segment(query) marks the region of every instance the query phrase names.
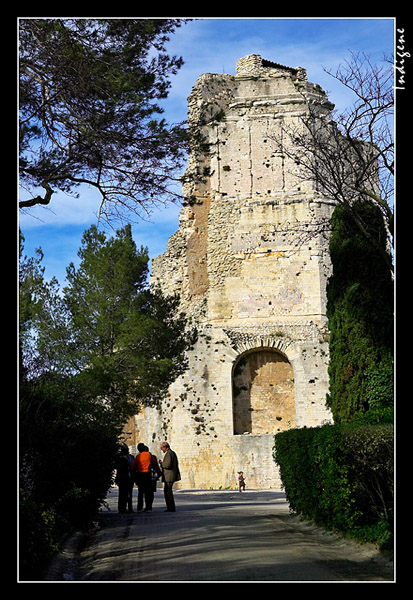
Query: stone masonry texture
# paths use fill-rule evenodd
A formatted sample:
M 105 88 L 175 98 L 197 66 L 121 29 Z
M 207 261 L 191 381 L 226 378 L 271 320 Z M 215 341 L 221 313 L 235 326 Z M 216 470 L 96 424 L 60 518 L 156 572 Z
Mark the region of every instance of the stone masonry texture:
M 203 134 L 208 150 L 191 152 L 183 182 L 183 203 L 178 230 L 170 239 L 165 253 L 153 260 L 151 282 L 161 286 L 165 294 L 180 293 L 182 308 L 199 330 L 198 340 L 189 354 L 189 368 L 170 388 L 168 397 L 157 408 L 145 408 L 128 423 L 131 452 L 142 441 L 159 457 L 161 441 L 167 439 L 180 458 L 181 488 L 236 488 L 238 471 L 243 471 L 249 488 L 279 488 L 281 484 L 273 456 L 274 434 L 292 427 L 314 427 L 331 421 L 331 415 L 325 404 L 328 390 L 328 325 L 326 317 L 326 284 L 331 268 L 328 250 L 328 234 L 317 230 L 317 223 L 330 218 L 335 205 L 300 174 L 300 166 L 287 160 L 275 142 L 285 127 L 298 125 L 311 103 L 328 119 L 333 106 L 319 85 L 308 82 L 305 69 L 286 67 L 252 54 L 238 60 L 236 75 L 202 74 L 196 82 L 188 99 L 188 124 Z

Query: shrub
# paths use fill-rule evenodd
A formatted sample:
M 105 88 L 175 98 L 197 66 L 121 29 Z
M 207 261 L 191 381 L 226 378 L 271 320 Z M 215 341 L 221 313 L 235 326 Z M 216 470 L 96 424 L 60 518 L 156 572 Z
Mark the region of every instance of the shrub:
M 20 484 L 21 488 L 19 525 L 20 535 L 20 580 L 42 579 L 42 571 L 66 534 L 86 527 L 94 520 L 111 484 L 120 430 L 116 420 L 110 419 L 107 408 L 103 405 L 75 395 L 72 382 L 59 377 L 49 377 L 22 386 L 21 397 Z
M 280 433 L 275 436 L 274 458 L 280 468 L 282 482 L 291 510 L 329 529 L 336 529 L 358 538 L 377 542 L 382 545 L 387 544 L 391 538 L 393 506 L 393 425 L 371 426 L 345 426 L 329 425 L 320 428 L 294 429 Z
M 28 497 L 21 488 L 19 502 L 20 506 L 19 529 L 20 563 L 20 573 L 21 579 L 26 580 L 37 579 L 41 571 L 45 568 L 52 553 L 57 549 L 58 545 L 56 534 L 56 515 L 53 509 L 48 509 Z
M 351 467 L 351 477 L 354 495 L 360 508 L 368 523 L 381 520 L 389 520 L 393 511 L 393 449 L 394 435 L 393 426 L 389 425 L 377 426 L 350 427 L 343 430 L 341 447 L 344 459 Z

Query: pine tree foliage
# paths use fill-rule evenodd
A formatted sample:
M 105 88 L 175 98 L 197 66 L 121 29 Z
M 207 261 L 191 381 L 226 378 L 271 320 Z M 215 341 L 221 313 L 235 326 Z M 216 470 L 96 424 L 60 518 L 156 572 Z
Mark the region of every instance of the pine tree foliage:
M 175 199 L 178 195 L 174 188 L 178 171 L 184 162 L 186 146 L 186 131 L 183 124 L 168 125 L 162 117 L 160 102 L 167 97 L 170 85 L 169 77 L 177 73 L 183 62 L 180 57 L 168 56 L 165 47 L 170 35 L 187 19 L 157 19 L 21 18 L 19 24 L 20 83 L 19 87 L 20 129 L 20 182 L 26 193 L 20 200 L 20 207 L 24 210 L 36 205 L 49 205 L 56 190 L 74 194 L 79 185 L 88 184 L 100 193 L 100 216 L 109 220 L 129 214 L 146 215 L 157 202 Z
M 52 552 L 57 550 L 62 537 L 73 530 L 88 526 L 97 513 L 112 482 L 117 450 L 127 419 L 145 405 L 155 405 L 167 392 L 168 385 L 186 368 L 185 351 L 191 346 L 196 336 L 179 310 L 179 298 L 166 296 L 148 286 L 148 254 L 145 248 L 138 248 L 132 238 L 131 228 L 128 224 L 110 238 L 93 226 L 84 233 L 80 249 L 78 266 L 71 264 L 67 270 L 67 285 L 62 291 L 56 281 L 45 282 L 40 253 L 34 258 L 24 257 L 22 239 L 20 269 L 20 352 L 21 356 L 19 398 L 20 520 L 21 579 L 39 579 Z

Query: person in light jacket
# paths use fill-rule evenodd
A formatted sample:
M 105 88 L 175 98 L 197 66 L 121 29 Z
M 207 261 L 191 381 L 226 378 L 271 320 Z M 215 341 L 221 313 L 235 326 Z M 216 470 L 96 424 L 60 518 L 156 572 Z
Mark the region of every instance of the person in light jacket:
M 159 461 L 163 471 L 164 491 L 164 495 L 166 504 L 166 508 L 165 512 L 174 512 L 176 511 L 173 493 L 173 483 L 181 479 L 177 455 L 170 447 L 168 442 L 163 442 L 161 445 L 161 449 L 164 454 L 164 459 Z

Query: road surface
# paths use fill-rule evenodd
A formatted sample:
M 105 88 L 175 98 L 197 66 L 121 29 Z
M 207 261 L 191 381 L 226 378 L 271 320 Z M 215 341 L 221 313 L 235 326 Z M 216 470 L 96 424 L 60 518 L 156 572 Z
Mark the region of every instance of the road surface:
M 157 491 L 152 512 L 123 515 L 117 513 L 117 490 L 113 487 L 108 496 L 107 507 L 102 510 L 100 524 L 87 540 L 82 550 L 66 566 L 66 572 L 60 577 L 67 581 L 96 582 L 257 582 L 338 582 L 354 581 L 393 582 L 393 574 L 390 562 L 386 560 L 371 546 L 361 546 L 290 515 L 284 492 L 272 490 L 221 491 L 175 490 L 177 513 L 166 513 L 162 490 Z

